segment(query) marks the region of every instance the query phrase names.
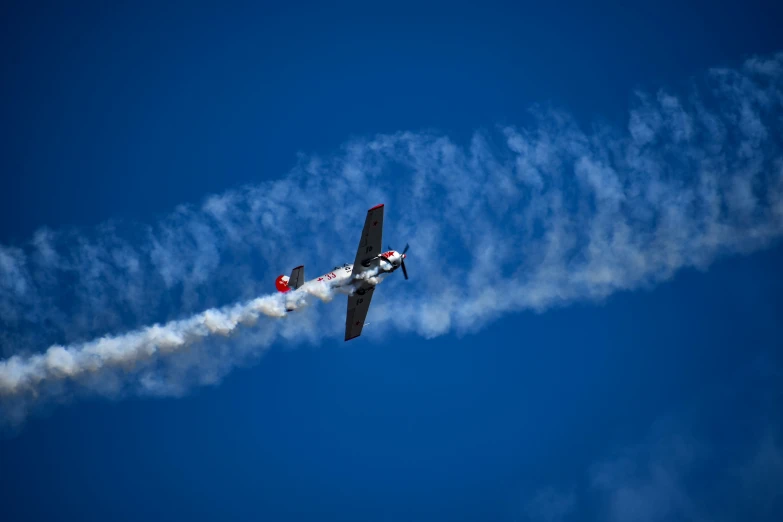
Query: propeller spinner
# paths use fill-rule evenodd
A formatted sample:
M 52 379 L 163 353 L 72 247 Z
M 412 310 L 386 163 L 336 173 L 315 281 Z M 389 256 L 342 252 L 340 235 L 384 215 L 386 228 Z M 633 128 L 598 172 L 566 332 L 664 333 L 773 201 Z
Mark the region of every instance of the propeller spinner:
M 401 266 L 403 273 L 405 279 L 408 280 L 409 279 L 406 268 L 404 260 L 406 256 L 406 252 L 407 252 L 409 248 L 409 244 L 406 243 L 404 250 L 401 253 Z M 390 247 L 387 247 L 389 251 L 390 251 L 394 250 L 389 246 Z

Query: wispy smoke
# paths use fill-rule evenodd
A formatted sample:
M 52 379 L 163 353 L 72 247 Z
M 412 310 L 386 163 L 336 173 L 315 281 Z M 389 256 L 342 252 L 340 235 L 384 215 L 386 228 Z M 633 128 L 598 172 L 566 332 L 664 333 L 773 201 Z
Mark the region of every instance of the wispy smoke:
M 783 233 L 783 84 L 783 54 L 749 60 L 738 69 L 715 69 L 693 85 L 688 96 L 637 93 L 626 130 L 597 125 L 586 130 L 562 111 L 534 108 L 534 123 L 523 128 L 506 127 L 490 133 L 477 132 L 466 145 L 432 133 L 402 133 L 349 142 L 332 158 L 303 157 L 287 177 L 209 197 L 199 208 L 184 206 L 151 226 L 112 222 L 94 230 L 39 231 L 28 244 L 0 249 L 0 346 L 6 358 L 1 371 L 35 361 L 35 393 L 16 394 L 13 400 L 0 399 L 0 408 L 17 413 L 42 397 L 61 397 L 82 389 L 102 392 L 181 393 L 193 384 L 215 382 L 234 365 L 251 361 L 277 338 L 316 340 L 339 333 L 344 322 L 344 306 L 318 306 L 280 321 L 265 322 L 219 345 L 206 340 L 183 350 L 167 351 L 167 342 L 142 326 L 155 322 L 178 328 L 199 323 L 188 335 L 210 331 L 199 311 L 235 302 L 249 303 L 272 290 L 274 277 L 304 262 L 311 274 L 352 259 L 367 207 L 386 202 L 385 240 L 395 246 L 411 243 L 407 262 L 413 283 L 405 287 L 393 276 L 376 295 L 371 313 L 374 332 L 411 331 L 425 336 L 474 331 L 503 314 L 523 310 L 541 311 L 578 300 L 599 300 L 617 291 L 645 287 L 666 279 L 683 267 L 706 268 L 719 254 L 751 252 L 768 245 Z M 73 360 L 88 365 L 95 350 L 128 351 L 125 341 L 139 348 L 131 361 L 70 375 L 61 369 L 47 374 L 49 361 Z M 133 330 L 137 333 L 95 341 L 87 341 L 105 333 Z M 41 355 L 41 348 L 60 342 L 72 349 L 53 347 Z
M 254 326 L 261 315 L 276 318 L 286 317 L 287 309 L 300 309 L 309 304 L 308 295 L 314 295 L 323 300 L 330 300 L 334 291 L 326 284 L 319 284 L 286 294 L 271 295 L 254 299 L 248 302 L 218 309 L 211 309 L 183 320 L 172 321 L 163 325 L 155 325 L 118 336 L 106 336 L 84 343 L 65 347 L 57 345 L 51 347 L 43 353 L 27 357 L 11 356 L 7 361 L 0 361 L 0 398 L 25 393 L 37 395 L 39 386 L 42 382 L 66 379 L 78 380 L 86 373 L 97 373 L 109 368 L 123 367 L 130 368 L 159 354 L 171 354 L 185 349 L 211 335 L 231 336 L 241 326 Z

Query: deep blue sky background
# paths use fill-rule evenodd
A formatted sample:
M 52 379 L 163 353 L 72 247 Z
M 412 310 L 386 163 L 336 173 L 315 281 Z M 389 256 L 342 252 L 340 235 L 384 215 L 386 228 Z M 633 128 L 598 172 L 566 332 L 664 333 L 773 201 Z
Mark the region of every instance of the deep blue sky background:
M 728 519 L 780 519 L 781 498 L 763 510 L 754 505 L 754 491 L 732 486 L 768 438 L 781 449 L 780 374 L 783 339 L 783 248 L 722 260 L 705 273 L 688 270 L 656 289 L 616 295 L 601 305 L 580 305 L 541 314 L 508 316 L 477 335 L 426 340 L 402 335 L 380 344 L 330 342 L 294 351 L 274 349 L 254 368 L 235 371 L 218 387 L 194 390 L 187 398 L 81 402 L 32 419 L 17 434 L 0 442 L 0 519 L 9 520 L 247 519 L 252 520 L 544 520 L 533 501 L 542 490 L 574 497 L 570 520 L 602 520 L 601 495 L 589 480 L 597 464 L 629 451 L 641 470 L 660 441 L 690 436 L 699 450 L 679 483 L 706 513 L 720 509 Z M 525 123 L 532 103 L 553 103 L 585 122 L 608 121 L 624 126 L 633 89 L 685 89 L 689 78 L 712 66 L 739 64 L 746 56 L 783 50 L 782 9 L 772 2 L 660 3 L 642 8 L 605 4 L 540 6 L 360 4 L 338 8 L 273 5 L 142 4 L 0 6 L 0 241 L 20 245 L 39 227 L 92 226 L 114 217 L 149 223 L 176 206 L 235 186 L 284 176 L 301 152 L 329 153 L 352 136 L 433 128 L 465 141 L 476 128 Z

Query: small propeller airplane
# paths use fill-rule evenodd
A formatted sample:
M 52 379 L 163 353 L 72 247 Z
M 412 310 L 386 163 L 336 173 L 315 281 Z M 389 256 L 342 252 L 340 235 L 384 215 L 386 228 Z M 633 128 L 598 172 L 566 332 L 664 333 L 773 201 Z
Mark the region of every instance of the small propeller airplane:
M 345 264 L 341 267 L 336 267 L 330 272 L 310 281 L 304 282 L 304 265 L 294 268 L 290 276 L 280 275 L 275 282 L 278 291 L 284 293 L 310 285 L 321 284 L 325 282 L 348 293 L 348 298 L 345 335 L 345 342 L 361 335 L 375 287 L 390 273 L 401 267 L 406 281 L 408 276 L 404 261 L 409 247 L 407 243 L 402 253 L 389 248 L 382 253 L 382 237 L 384 205 L 380 204 L 368 210 L 357 253 L 353 264 Z M 286 307 L 289 312 L 295 309 Z

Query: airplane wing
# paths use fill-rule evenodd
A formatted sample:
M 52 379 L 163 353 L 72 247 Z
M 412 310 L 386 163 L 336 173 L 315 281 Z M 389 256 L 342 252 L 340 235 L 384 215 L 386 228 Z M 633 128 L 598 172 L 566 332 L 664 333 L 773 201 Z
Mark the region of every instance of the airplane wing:
M 384 209 L 383 203 L 368 210 L 362 234 L 353 267 L 353 275 L 358 274 L 371 268 L 373 264 L 367 262 L 382 253 L 382 236 Z
M 289 288 L 296 289 L 300 288 L 304 282 L 304 266 L 299 266 L 293 269 L 290 277 L 288 283 Z
M 374 291 L 374 286 L 368 285 L 348 297 L 345 337 L 345 341 L 347 341 L 360 336 L 364 325 Z M 363 292 L 361 296 L 359 292 Z

